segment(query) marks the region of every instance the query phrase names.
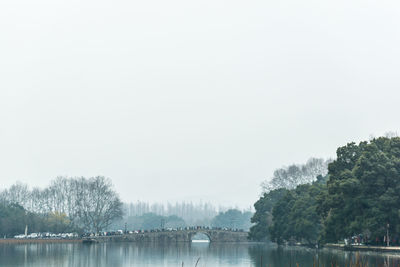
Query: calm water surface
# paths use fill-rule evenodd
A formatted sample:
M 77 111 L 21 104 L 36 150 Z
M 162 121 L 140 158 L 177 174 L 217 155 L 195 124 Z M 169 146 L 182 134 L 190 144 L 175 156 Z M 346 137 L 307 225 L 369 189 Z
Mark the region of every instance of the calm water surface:
M 332 262 L 342 266 L 357 257 L 357 253 L 353 253 L 326 249 L 318 251 L 313 249 L 297 248 L 281 248 L 271 245 L 249 244 L 217 244 L 199 243 L 171 245 L 166 246 L 151 244 L 119 243 L 109 243 L 86 245 L 74 243 L 68 244 L 24 244 L 10 245 L 0 244 L 0 267 L 30 266 L 34 267 L 51 266 L 61 267 L 68 266 L 102 267 L 109 266 L 115 267 L 138 266 L 158 267 L 171 266 L 182 266 L 183 261 L 185 266 L 195 266 L 196 261 L 200 258 L 198 266 L 220 267 L 225 266 L 269 266 L 274 267 L 295 266 L 298 262 L 300 267 L 312 267 L 314 261 L 318 261 L 321 265 L 330 266 Z M 369 266 L 384 266 L 385 261 L 391 266 L 400 266 L 400 254 L 383 254 L 372 253 L 359 253 L 358 258 L 369 262 Z

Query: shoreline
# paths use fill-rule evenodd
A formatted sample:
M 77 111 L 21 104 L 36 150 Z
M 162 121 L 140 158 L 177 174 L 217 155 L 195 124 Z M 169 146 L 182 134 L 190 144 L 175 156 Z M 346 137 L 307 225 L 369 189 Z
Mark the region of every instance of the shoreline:
M 390 247 L 382 246 L 375 246 L 363 245 L 347 246 L 343 244 L 327 244 L 322 247 L 324 248 L 328 248 L 341 250 L 350 251 L 364 251 L 383 252 L 400 252 L 400 246 L 388 246 Z
M 9 238 L 5 239 L 0 239 L 0 244 L 26 244 L 45 243 L 82 243 L 82 239 L 22 239 Z

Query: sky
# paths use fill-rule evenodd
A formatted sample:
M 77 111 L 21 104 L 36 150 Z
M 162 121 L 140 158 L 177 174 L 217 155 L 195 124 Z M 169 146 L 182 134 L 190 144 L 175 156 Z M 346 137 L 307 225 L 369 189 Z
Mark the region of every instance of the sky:
M 190 1 L 138 0 L 2 0 L 0 4 L 0 190 L 18 181 L 43 188 L 56 176 L 92 176 L 101 175 L 111 178 L 123 201 L 174 202 L 178 201 L 211 202 L 215 205 L 249 207 L 259 198 L 261 182 L 271 177 L 274 169 L 294 163 L 305 163 L 309 157 L 334 157 L 336 148 L 349 142 L 365 140 L 389 131 L 400 132 L 400 1 L 342 0 L 331 1 L 309 0 L 264 0 L 260 1 L 214 0 Z

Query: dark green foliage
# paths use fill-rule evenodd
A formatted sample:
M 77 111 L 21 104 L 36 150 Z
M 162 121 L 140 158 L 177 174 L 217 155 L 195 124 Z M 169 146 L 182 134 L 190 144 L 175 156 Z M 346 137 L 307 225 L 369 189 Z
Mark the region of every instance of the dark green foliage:
M 6 204 L 0 204 L 0 237 L 6 236 L 8 237 L 23 233 L 25 228 L 26 223 L 28 219 L 24 209 L 20 206 L 16 204 L 4 205 Z
M 54 233 L 71 232 L 79 231 L 79 229 L 74 229 L 65 215 L 57 214 L 51 214 L 41 215 L 26 211 L 22 206 L 16 204 L 0 203 L 0 237 L 12 237 L 19 234 L 24 234 L 26 225 L 29 233 L 36 232 L 50 232 Z
M 321 218 L 317 211 L 319 198 L 323 197 L 326 191 L 326 185 L 327 177 L 318 176 L 315 182 L 311 184 L 298 185 L 295 189 L 289 190 L 283 188 L 274 190 L 263 195 L 255 204 L 256 212 L 251 221 L 256 224 L 250 228 L 249 239 L 258 241 L 265 240 L 269 237 L 270 239 L 279 243 L 286 241 L 292 241 L 306 243 L 310 245 L 317 243 L 321 227 Z
M 281 195 L 274 191 L 264 195 L 255 205 L 256 212 L 252 220 L 256 225 L 251 228 L 250 237 L 255 240 L 261 240 L 271 234 L 272 239 L 278 242 L 294 240 L 308 243 L 323 242 L 336 242 L 352 236 L 361 234 L 369 243 L 374 243 L 376 239 L 382 241 L 388 226 L 391 237 L 398 239 L 400 233 L 400 137 L 380 137 L 369 142 L 351 143 L 337 149 L 337 158 L 328 167 L 328 180 L 325 185 L 324 179 L 320 177 L 312 184 L 301 185 Z
M 217 216 L 212 219 L 211 225 L 214 227 L 218 227 L 234 229 L 240 229 L 247 230 L 249 229 L 251 224 L 250 221 L 252 214 L 251 212 L 242 212 L 236 209 L 231 209 L 225 212 L 220 212 Z
M 281 189 L 276 189 L 264 194 L 254 205 L 256 211 L 250 221 L 255 224 L 250 228 L 249 239 L 257 241 L 261 241 L 266 239 L 269 235 L 269 228 L 272 224 L 272 211 L 277 202 L 289 191 L 283 188 L 279 188 Z
M 300 165 L 295 164 L 275 170 L 272 178 L 262 184 L 263 191 L 265 192 L 261 198 L 254 204 L 256 211 L 251 221 L 254 225 L 250 228 L 249 239 L 259 241 L 266 240 L 270 235 L 270 231 L 274 223 L 273 209 L 283 197 L 289 198 L 290 196 L 288 192 L 294 191 L 299 186 L 303 184 L 309 184 L 314 182 L 315 187 L 326 182 L 322 177 L 326 177 L 328 164 L 332 160 L 327 160 L 314 158 L 310 158 L 306 164 Z M 295 201 L 296 207 L 302 208 L 307 207 L 308 217 L 314 216 L 316 205 L 313 204 L 312 209 L 307 206 L 309 199 L 304 199 L 302 198 L 310 195 L 306 194 L 301 194 L 297 196 L 298 191 L 295 191 Z M 309 218 L 298 224 L 303 231 L 310 220 Z M 278 237 L 282 233 L 277 224 L 275 225 L 275 237 Z M 315 202 L 321 192 L 315 193 L 315 195 L 312 195 L 312 201 Z M 283 206 L 279 208 L 288 208 L 287 212 L 291 211 L 292 207 L 285 207 Z M 283 212 L 276 211 L 276 214 L 283 215 Z M 314 235 L 311 239 L 315 240 Z M 303 214 L 295 214 L 298 215 L 305 215 Z M 282 205 L 286 203 L 279 203 Z
M 273 218 L 273 225 L 270 227 L 271 239 L 281 244 L 284 240 L 289 241 L 293 241 L 305 243 L 310 245 L 317 243 L 320 229 L 321 229 L 321 222 L 320 217 L 317 212 L 317 198 L 326 188 L 326 186 L 321 179 L 311 184 L 300 185 L 296 187 L 296 189 L 288 191 L 275 205 L 272 212 Z
M 377 237 L 381 238 L 385 235 L 387 223 L 393 236 L 397 236 L 400 230 L 400 137 L 390 138 L 380 137 L 369 142 L 362 142 L 358 145 L 351 143 L 337 150 L 337 159 L 329 165 L 330 178 L 328 182 L 328 191 L 324 198 L 320 199 L 318 209 L 324 219 L 324 226 L 323 237 L 324 241 L 335 241 L 361 233 L 373 240 Z

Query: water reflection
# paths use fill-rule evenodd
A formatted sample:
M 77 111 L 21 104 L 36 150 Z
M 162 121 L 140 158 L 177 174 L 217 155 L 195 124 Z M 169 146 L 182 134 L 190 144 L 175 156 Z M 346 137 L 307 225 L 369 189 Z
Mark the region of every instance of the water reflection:
M 395 253 L 391 254 L 385 254 L 374 252 L 351 252 L 338 250 L 328 249 L 317 250 L 315 249 L 295 247 L 279 247 L 272 245 L 268 246 L 262 245 L 257 246 L 249 246 L 249 254 L 252 260 L 252 266 L 269 266 L 273 267 L 294 266 L 306 267 L 317 266 L 347 266 L 358 261 L 364 265 L 370 267 L 376 266 L 380 267 L 389 266 L 400 266 L 400 254 Z
M 42 266 L 55 266 L 59 267 L 70 266 L 100 267 L 110 266 L 115 267 L 138 266 L 156 267 L 181 266 L 183 261 L 185 266 L 194 266 L 199 257 L 200 259 L 198 266 L 215 266 L 219 267 L 232 266 L 266 266 L 273 267 L 296 266 L 296 262 L 301 267 L 313 266 L 314 262 L 322 266 L 329 266 L 333 263 L 343 267 L 351 261 L 355 261 L 357 257 L 363 261 L 368 261 L 370 267 L 375 266 L 382 266 L 385 262 L 390 266 L 400 266 L 399 254 L 360 253 L 331 250 L 326 249 L 320 250 L 301 248 L 284 248 L 271 245 L 249 244 L 225 244 L 203 243 L 183 243 L 164 245 L 159 244 L 111 243 L 105 243 L 86 245 L 75 243 L 67 244 L 30 244 L 0 245 L 0 266 L 14 267 L 19 266 L 37 267 Z

